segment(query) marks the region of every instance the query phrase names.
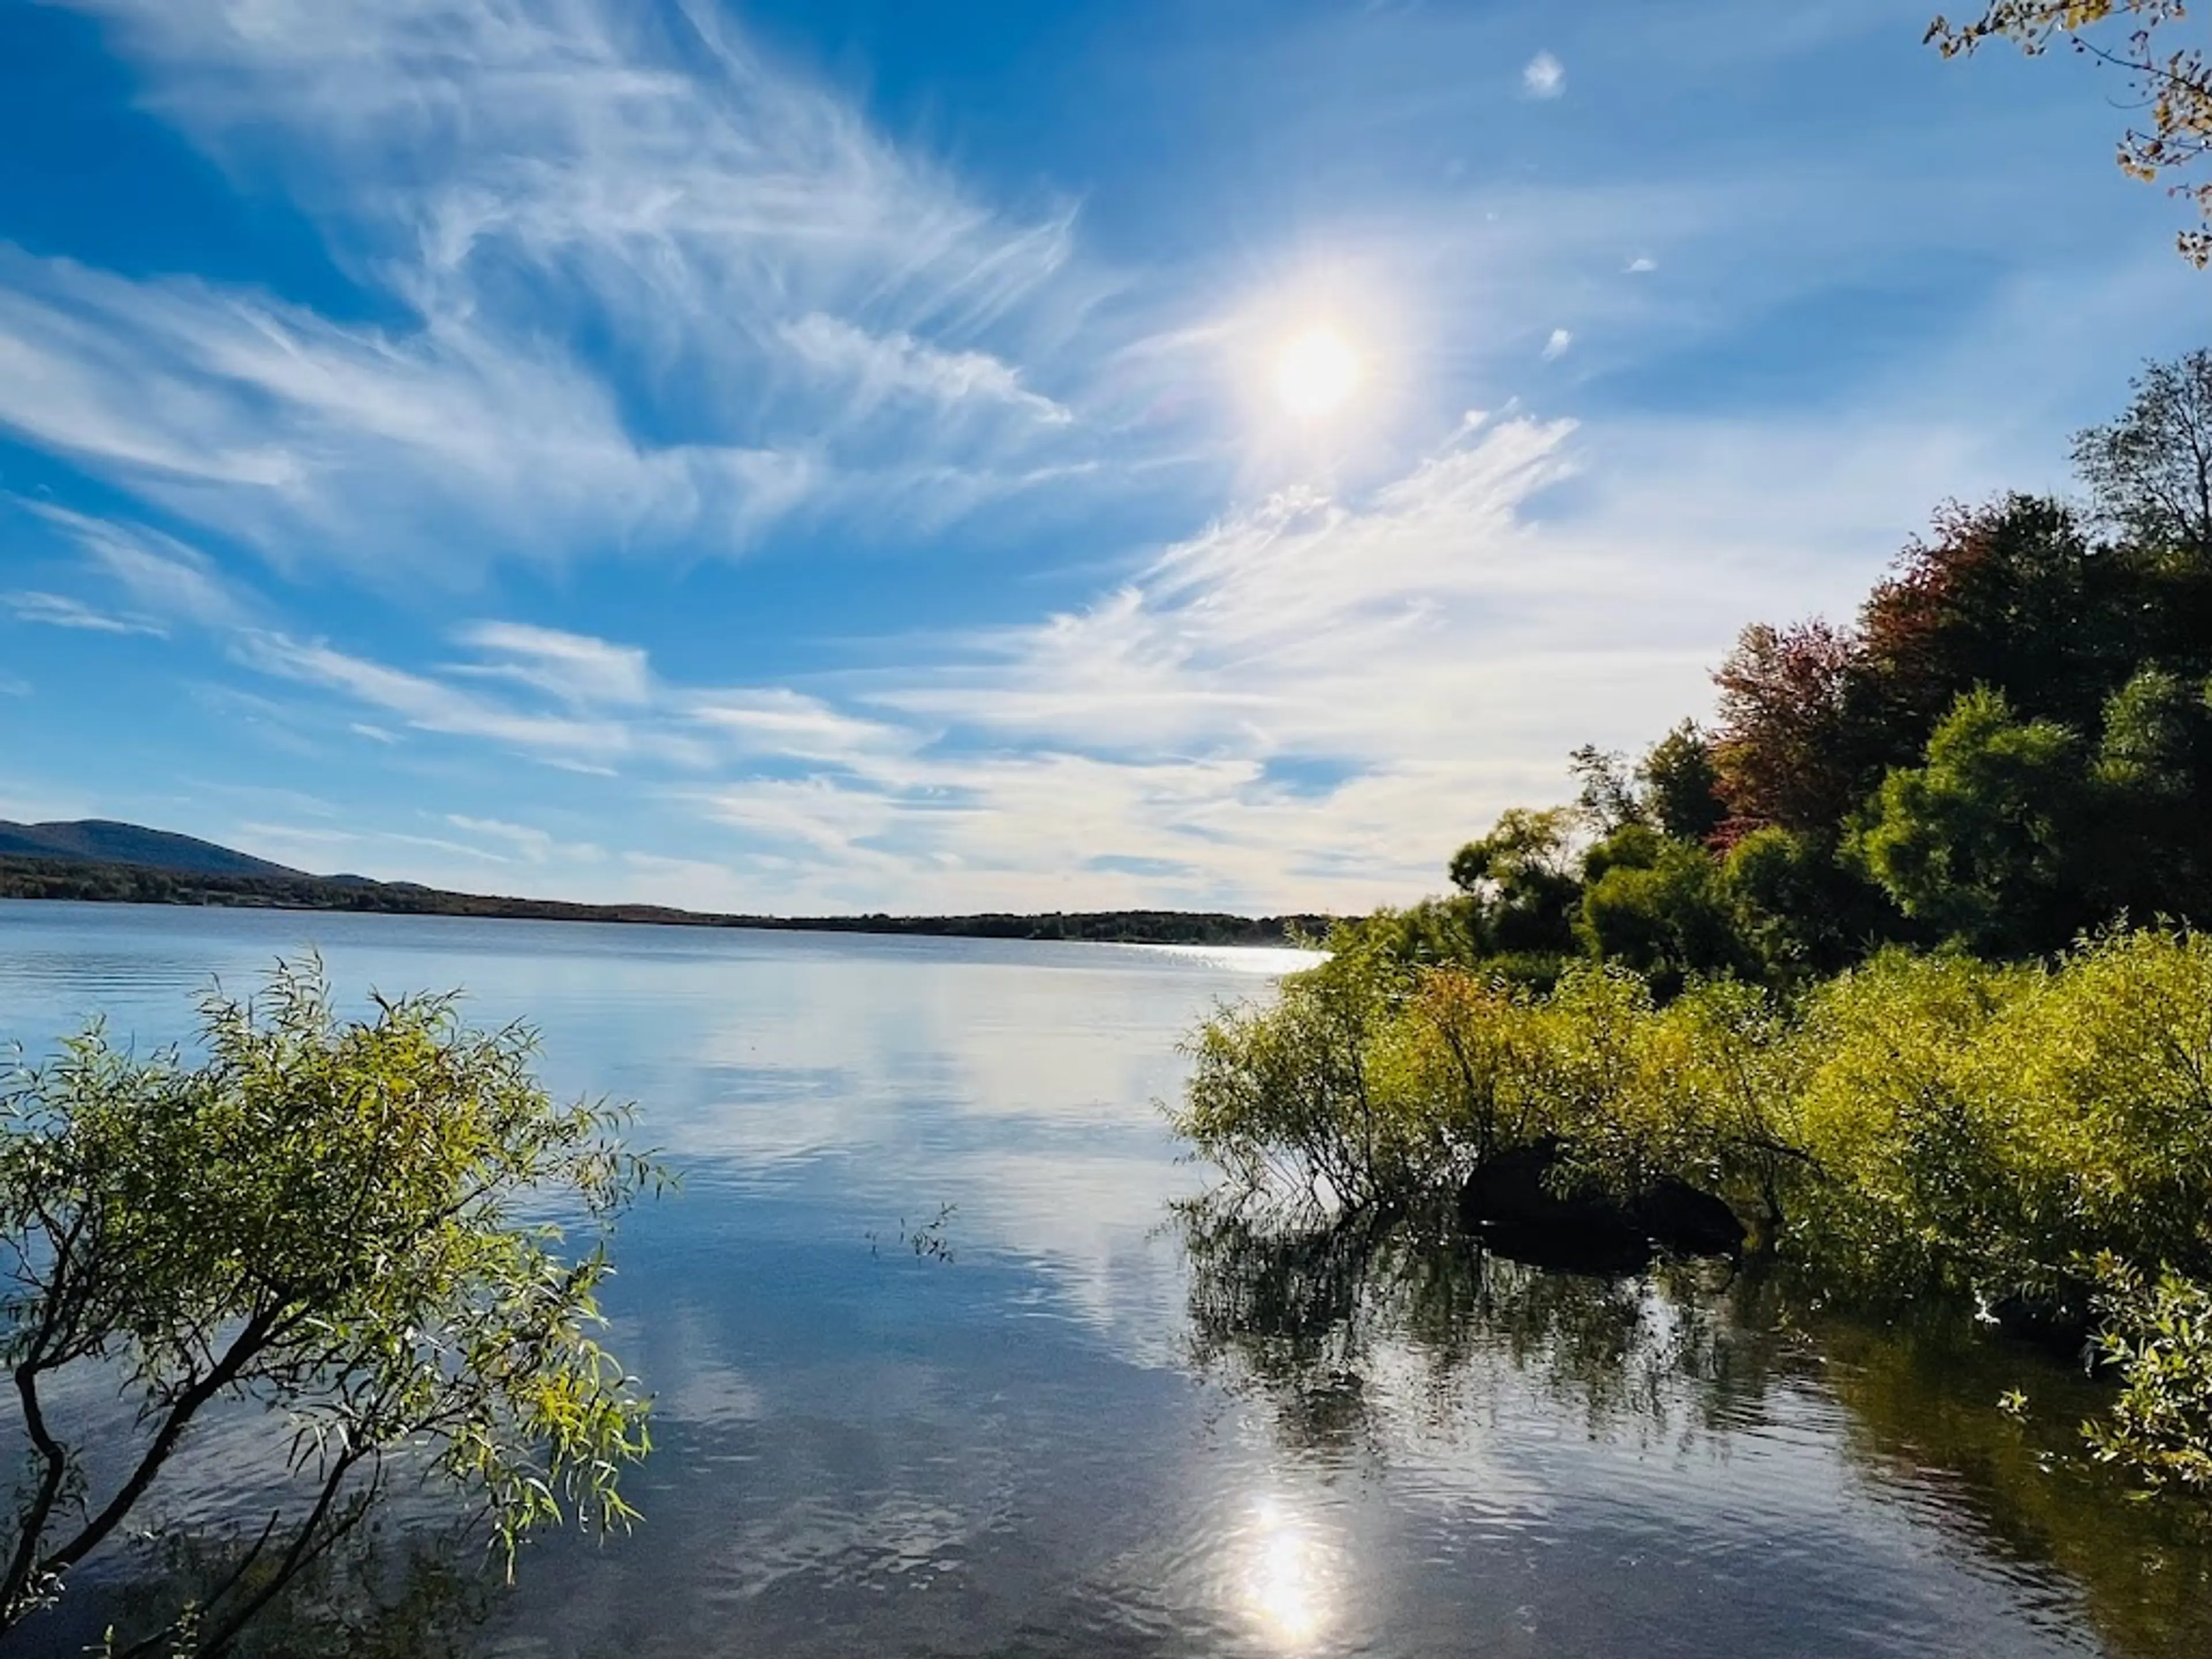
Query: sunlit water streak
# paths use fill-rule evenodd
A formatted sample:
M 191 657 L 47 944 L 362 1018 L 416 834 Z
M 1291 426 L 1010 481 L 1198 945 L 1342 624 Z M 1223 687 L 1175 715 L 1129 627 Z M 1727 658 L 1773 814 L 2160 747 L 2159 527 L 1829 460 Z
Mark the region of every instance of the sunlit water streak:
M 2187 1655 L 2207 1653 L 2206 1551 L 2079 1473 L 2038 1471 L 2083 1404 L 2060 1376 L 2031 1372 L 2056 1427 L 2023 1432 L 1989 1408 L 2027 1360 L 1983 1341 L 1925 1352 L 1899 1334 L 1792 1327 L 1736 1285 L 1690 1296 L 1498 1270 L 1413 1295 L 1364 1259 L 1322 1273 L 1286 1307 L 1267 1301 L 1269 1254 L 1194 1245 L 1165 1206 L 1201 1188 L 1156 1111 L 1182 1076 L 1175 1042 L 1216 1000 L 1259 994 L 1299 956 L 1275 953 L 0 903 L 0 1031 L 40 1048 L 95 1011 L 143 1048 L 187 1036 L 191 996 L 213 974 L 241 988 L 278 953 L 318 945 L 344 994 L 465 986 L 479 1020 L 533 1019 L 556 1089 L 637 1098 L 641 1131 L 685 1172 L 684 1192 L 633 1216 L 622 1236 L 611 1340 L 658 1394 L 657 1452 L 633 1484 L 645 1527 L 602 1550 L 549 1540 L 466 1644 L 482 1655 L 1321 1656 L 1348 1654 Z M 252 1423 L 217 1424 L 170 1486 L 175 1519 L 233 1512 L 258 1490 Z M 915 1254 L 912 1236 L 948 1203 L 950 1262 Z

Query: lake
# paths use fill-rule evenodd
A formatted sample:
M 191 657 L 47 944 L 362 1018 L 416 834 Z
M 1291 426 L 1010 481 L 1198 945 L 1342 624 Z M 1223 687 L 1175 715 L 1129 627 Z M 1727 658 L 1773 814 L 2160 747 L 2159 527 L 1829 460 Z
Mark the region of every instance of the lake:
M 2200 1655 L 2212 1652 L 2212 1548 L 2179 1516 L 2136 1503 L 2081 1462 L 2071 1429 L 2096 1396 L 2067 1370 L 1952 1318 L 1875 1325 L 1813 1315 L 1752 1278 L 1703 1272 L 1621 1282 L 1545 1274 L 1443 1246 L 1272 1237 L 1170 1209 L 1206 1187 L 1159 1121 L 1183 1070 L 1175 1045 L 1217 999 L 1265 994 L 1291 954 L 258 912 L 0 902 L 0 1033 L 37 1052 L 95 1012 L 143 1049 L 190 1032 L 191 997 L 214 975 L 240 990 L 278 954 L 319 949 L 343 995 L 465 987 L 477 1021 L 532 1020 L 556 1091 L 629 1097 L 684 1185 L 624 1220 L 608 1341 L 656 1395 L 655 1452 L 627 1484 L 646 1521 L 604 1548 L 556 1538 L 526 1551 L 515 1585 L 444 1625 L 455 1652 L 487 1656 L 1076 1656 Z M 174 1520 L 219 1520 L 244 1500 L 207 1446 L 171 1493 Z M 24 1631 L 24 1651 L 70 1651 L 118 1584 L 112 1567 L 64 1617 Z M 2012 1385 L 2031 1395 L 2025 1425 L 1994 1408 Z

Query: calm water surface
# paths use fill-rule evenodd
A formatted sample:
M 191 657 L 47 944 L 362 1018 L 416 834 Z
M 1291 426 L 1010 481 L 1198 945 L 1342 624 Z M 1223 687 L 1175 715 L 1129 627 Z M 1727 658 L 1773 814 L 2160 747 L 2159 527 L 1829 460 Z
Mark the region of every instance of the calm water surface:
M 1996 1340 L 1808 1320 L 1748 1280 L 1616 1284 L 1537 1274 L 1455 1251 L 1260 1237 L 1170 1212 L 1204 1184 L 1162 1130 L 1155 1104 L 1179 1086 L 1176 1041 L 1216 999 L 1264 994 L 1281 954 L 0 902 L 0 1033 L 37 1050 L 95 1012 L 143 1048 L 186 1035 L 191 995 L 216 974 L 240 989 L 277 954 L 315 946 L 345 994 L 465 987 L 479 1020 L 533 1020 L 556 1090 L 630 1097 L 685 1184 L 624 1223 L 610 1341 L 657 1395 L 656 1451 L 629 1487 L 647 1522 L 605 1549 L 556 1540 L 526 1554 L 517 1588 L 454 1632 L 461 1651 L 491 1656 L 1820 1655 L 2212 1655 L 2212 1557 L 2200 1539 L 2081 1468 L 2069 1427 L 2094 1401 L 2077 1382 Z M 242 1500 L 216 1456 L 178 1476 L 179 1517 L 214 1517 Z M 901 1242 L 949 1206 L 943 1261 Z M 2038 1406 L 2025 1428 L 1990 1408 L 2017 1382 Z

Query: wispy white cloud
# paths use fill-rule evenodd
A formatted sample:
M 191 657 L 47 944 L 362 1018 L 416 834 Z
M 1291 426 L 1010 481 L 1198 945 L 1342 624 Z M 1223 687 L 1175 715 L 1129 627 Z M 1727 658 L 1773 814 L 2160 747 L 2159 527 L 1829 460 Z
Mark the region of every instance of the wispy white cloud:
M 487 653 L 493 660 L 457 666 L 452 672 L 514 680 L 571 703 L 639 706 L 651 699 L 652 689 L 647 653 L 638 647 L 617 645 L 595 638 L 512 622 L 482 622 L 462 631 L 461 641 Z
M 97 609 L 74 597 L 39 591 L 17 591 L 0 595 L 0 603 L 6 603 L 19 621 L 74 630 L 121 635 L 164 635 L 166 629 L 147 619 L 113 614 Z
M 919 747 L 932 734 L 842 711 L 824 701 L 784 686 L 690 693 L 679 697 L 675 706 L 683 716 L 709 732 L 734 757 L 775 757 L 866 769 Z
M 1657 270 L 1657 260 L 1648 255 L 1636 255 L 1630 259 L 1625 268 L 1630 274 L 1646 274 Z
M 979 640 L 982 653 L 1002 660 L 942 675 L 935 684 L 885 694 L 891 705 L 995 731 L 1121 750 L 1215 748 L 1238 733 L 1242 750 L 1404 757 L 1410 745 L 1447 752 L 1457 741 L 1432 720 L 1404 720 L 1433 689 L 1414 681 L 1437 638 L 1441 661 L 1464 650 L 1454 630 L 1472 605 L 1495 612 L 1569 587 L 1564 550 L 1542 545 L 1516 518 L 1517 504 L 1566 473 L 1566 423 L 1473 422 L 1461 439 L 1358 503 L 1304 490 L 1280 495 L 1166 550 L 1135 582 L 1085 611 Z M 1396 678 L 1404 689 L 1378 703 L 1371 693 Z M 1491 629 L 1495 646 L 1510 646 L 1510 635 Z
M 1075 418 L 1067 408 L 1024 387 L 1018 373 L 1001 359 L 982 351 L 944 351 L 927 345 L 902 331 L 879 336 L 817 311 L 785 325 L 783 338 L 799 359 L 824 374 L 848 381 L 857 407 L 871 410 L 893 397 L 906 395 L 951 409 L 976 402 L 1006 405 L 1050 426 L 1066 425 Z
M 486 621 L 460 629 L 458 641 L 479 653 L 478 659 L 409 670 L 272 629 L 245 625 L 217 634 L 232 659 L 255 672 L 336 695 L 347 712 L 364 711 L 425 734 L 499 744 L 516 754 L 596 777 L 636 769 L 696 775 L 740 764 L 794 763 L 853 772 L 879 771 L 931 740 L 925 729 L 866 717 L 785 686 L 672 687 L 659 681 L 644 649 L 590 636 L 508 621 Z M 345 718 L 344 729 L 386 746 L 399 742 L 398 735 L 376 721 Z
M 404 274 L 427 313 L 448 315 L 480 295 L 479 278 L 518 262 L 599 293 L 674 301 L 659 323 L 669 337 L 729 334 L 757 324 L 782 295 L 880 303 L 903 326 L 975 325 L 1006 314 L 1064 264 L 1071 250 L 1065 212 L 1008 221 L 974 200 L 946 173 L 884 142 L 845 100 L 769 62 L 726 18 L 696 4 L 669 18 L 599 0 L 518 0 L 494 8 L 452 0 L 276 0 L 247 8 L 179 8 L 162 0 L 77 0 L 117 23 L 126 47 L 155 72 L 155 102 L 218 153 L 270 163 L 260 140 L 273 120 L 295 137 L 279 164 L 297 168 L 309 200 L 331 170 L 348 180 L 385 173 L 365 231 L 417 256 Z M 702 311 L 709 299 L 733 307 L 716 319 Z
M 606 856 L 602 848 L 591 842 L 562 842 L 541 829 L 497 819 L 476 817 L 460 814 L 448 814 L 446 821 L 459 830 L 508 845 L 523 860 L 538 866 L 560 861 L 571 864 L 596 864 Z
M 322 642 L 298 641 L 283 634 L 255 631 L 237 635 L 231 647 L 240 662 L 261 672 L 337 693 L 423 732 L 496 741 L 522 751 L 601 761 L 630 752 L 637 740 L 632 730 L 618 720 L 520 709 L 428 676 L 410 672 L 335 649 Z
M 151 527 L 72 512 L 51 503 L 26 501 L 20 504 L 76 540 L 95 567 L 120 586 L 145 611 L 165 619 L 209 627 L 242 625 L 250 615 L 250 607 L 202 551 Z
M 1545 362 L 1555 361 L 1565 355 L 1572 346 L 1574 337 L 1571 331 L 1563 327 L 1552 329 L 1541 354 Z
M 0 427 L 77 458 L 173 513 L 259 545 L 280 563 L 328 556 L 452 580 L 467 568 L 455 558 L 455 532 L 468 531 L 468 544 L 543 561 L 586 539 L 666 536 L 711 522 L 723 547 L 733 547 L 805 497 L 818 465 L 804 453 L 733 444 L 640 445 L 623 428 L 611 390 L 586 368 L 542 342 L 493 340 L 479 325 L 433 325 L 401 337 L 333 325 L 301 309 L 183 280 L 146 283 L 0 251 Z
M 102 17 L 147 77 L 149 100 L 219 157 L 289 180 L 361 283 L 409 313 L 405 323 L 342 325 L 268 297 L 184 279 L 137 281 L 15 252 L 0 258 L 0 425 L 122 482 L 173 514 L 257 544 L 276 559 L 340 558 L 364 569 L 461 580 L 484 558 L 556 559 L 579 549 L 670 542 L 734 551 L 787 514 L 959 511 L 1008 487 L 1003 422 L 944 421 L 945 409 L 997 413 L 1040 434 L 1076 427 L 1068 408 L 1030 389 L 1008 349 L 1060 337 L 1096 285 L 1073 272 L 1073 216 L 1061 206 L 1010 216 L 979 200 L 946 172 L 882 140 L 842 99 L 767 62 L 729 22 L 701 6 L 665 20 L 605 0 L 424 0 L 180 7 L 159 0 L 74 0 Z
M 1543 100 L 1557 98 L 1565 92 L 1566 77 L 1565 68 L 1559 58 L 1548 51 L 1541 51 L 1524 66 L 1522 76 L 1523 88 L 1530 97 Z

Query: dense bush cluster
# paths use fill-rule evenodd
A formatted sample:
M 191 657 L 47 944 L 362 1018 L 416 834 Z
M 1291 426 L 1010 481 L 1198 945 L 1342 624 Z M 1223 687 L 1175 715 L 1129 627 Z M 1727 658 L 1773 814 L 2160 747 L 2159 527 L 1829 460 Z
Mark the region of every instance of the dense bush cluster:
M 0 1540 L 0 1645 L 54 1603 L 94 1557 L 126 1551 L 197 1431 L 226 1409 L 266 1411 L 285 1484 L 265 1526 L 216 1553 L 222 1571 L 109 1644 L 118 1655 L 225 1656 L 252 1620 L 368 1525 L 394 1483 L 450 1495 L 455 1518 L 478 1521 L 510 1565 L 522 1536 L 568 1518 L 597 1532 L 629 1522 L 621 1477 L 647 1450 L 647 1401 L 596 1336 L 611 1225 L 635 1195 L 664 1182 L 658 1165 L 623 1146 L 626 1108 L 554 1103 L 532 1074 L 535 1038 L 526 1029 L 471 1030 L 450 997 L 378 998 L 367 1018 L 343 1018 L 312 963 L 276 968 L 255 1000 L 204 999 L 197 1059 L 118 1048 L 97 1026 L 69 1041 L 51 1065 L 0 1077 L 0 1355 L 11 1377 L 21 1466 Z M 104 1396 L 118 1408 L 105 1419 L 86 1407 Z
M 1788 1000 L 1740 981 L 1702 981 L 1663 1000 L 1641 976 L 1619 967 L 1577 963 L 1546 991 L 1452 966 L 1409 969 L 1376 951 L 1347 953 L 1287 982 L 1275 1004 L 1225 1010 L 1194 1039 L 1194 1073 L 1175 1127 L 1248 1191 L 1357 1211 L 1386 1208 L 1448 1189 L 1498 1152 L 1557 1139 L 1577 1170 L 1624 1192 L 1669 1175 L 1722 1195 L 1751 1224 L 1758 1248 L 1803 1265 L 1824 1285 L 1873 1297 L 1942 1286 L 1983 1302 L 2093 1314 L 2126 1383 L 2119 1408 L 2097 1428 L 2100 1448 L 2158 1478 L 2212 1491 L 2212 937 L 2148 929 L 2094 939 L 2048 963 L 1996 964 L 1959 953 L 1887 952 Z

